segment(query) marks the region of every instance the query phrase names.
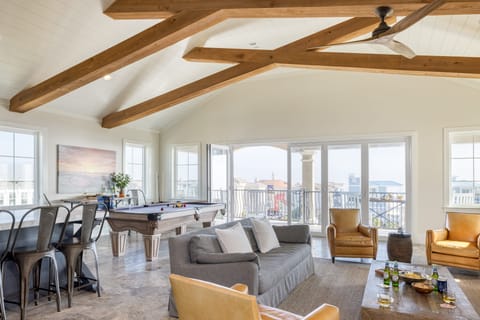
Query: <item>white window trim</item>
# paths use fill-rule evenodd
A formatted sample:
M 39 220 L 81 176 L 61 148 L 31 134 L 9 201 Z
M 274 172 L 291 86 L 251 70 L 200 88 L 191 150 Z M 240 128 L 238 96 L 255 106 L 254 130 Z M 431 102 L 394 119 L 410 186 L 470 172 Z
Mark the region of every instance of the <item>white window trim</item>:
M 135 140 L 123 139 L 122 152 L 122 168 L 123 172 L 126 172 L 127 161 L 126 160 L 127 156 L 126 155 L 126 148 L 127 144 L 132 145 L 142 146 L 144 149 L 144 159 L 143 174 L 144 180 L 143 178 L 142 188 L 147 198 L 152 198 L 153 192 L 149 186 L 151 186 L 152 182 L 153 175 L 151 174 L 152 170 L 151 149 L 151 143 Z
M 42 195 L 47 188 L 48 182 L 46 178 L 48 174 L 47 166 L 42 164 L 46 163 L 44 148 L 45 150 L 45 143 L 44 143 L 47 131 L 46 129 L 19 124 L 14 126 L 0 121 L 0 130 L 5 131 L 9 131 L 19 133 L 35 134 L 35 152 L 36 158 L 34 163 L 35 169 L 35 188 L 33 204 L 27 205 L 13 205 L 15 206 L 8 205 L 0 206 L 0 208 L 9 210 L 10 209 L 23 209 L 38 205 L 42 203 Z
M 177 148 L 186 147 L 191 147 L 195 146 L 197 148 L 198 154 L 197 174 L 198 180 L 198 195 L 194 198 L 188 198 L 188 200 L 201 200 L 204 193 L 203 178 L 203 165 L 204 161 L 202 149 L 202 144 L 197 142 L 198 143 L 192 143 L 174 144 L 170 145 L 170 166 L 171 170 L 170 185 L 170 199 L 176 199 L 176 184 L 177 180 L 176 159 L 176 152 Z
M 478 212 L 478 208 L 480 208 L 480 204 L 463 205 L 450 205 L 450 197 L 451 183 L 450 181 L 451 165 L 450 161 L 451 157 L 450 138 L 450 134 L 460 132 L 480 132 L 480 127 L 457 127 L 453 128 L 444 128 L 444 153 L 443 151 L 444 160 L 443 191 L 444 189 L 443 198 L 443 205 L 445 212 L 454 209 L 458 209 L 463 212 L 470 213 Z

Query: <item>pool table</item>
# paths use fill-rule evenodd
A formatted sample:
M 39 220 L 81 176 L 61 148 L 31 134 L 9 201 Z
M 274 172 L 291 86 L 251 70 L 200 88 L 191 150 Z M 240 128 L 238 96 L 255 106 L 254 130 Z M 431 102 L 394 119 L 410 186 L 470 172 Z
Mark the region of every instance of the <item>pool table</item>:
M 110 232 L 113 256 L 121 256 L 125 254 L 126 248 L 126 241 L 129 230 L 137 231 L 143 235 L 146 259 L 147 261 L 151 261 L 157 258 L 160 244 L 161 233 L 175 229 L 177 234 L 184 233 L 188 224 L 196 222 L 201 222 L 204 228 L 210 226 L 215 217 L 218 213 L 225 214 L 225 204 L 221 203 L 193 202 L 171 203 L 162 203 L 164 202 L 142 206 L 137 206 L 129 208 L 118 208 L 110 209 L 107 220 L 111 228 Z

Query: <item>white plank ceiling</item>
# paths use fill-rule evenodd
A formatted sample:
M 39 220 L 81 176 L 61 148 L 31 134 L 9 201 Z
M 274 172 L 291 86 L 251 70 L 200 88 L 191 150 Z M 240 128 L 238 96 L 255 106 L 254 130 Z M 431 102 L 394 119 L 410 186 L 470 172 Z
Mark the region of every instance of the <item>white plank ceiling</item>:
M 68 0 L 0 0 L 0 99 L 8 100 L 23 89 L 30 87 L 82 61 L 155 24 L 159 20 L 114 20 L 103 14 L 103 10 L 113 1 L 89 0 L 74 1 Z M 114 73 L 110 82 L 100 79 L 38 108 L 41 111 L 68 114 L 101 122 L 104 116 L 114 111 L 128 107 L 220 70 L 229 65 L 188 62 L 181 58 L 193 46 L 272 49 L 345 20 L 333 18 L 283 19 L 234 19 L 228 20 Z M 444 16 L 427 17 L 395 38 L 409 45 L 418 55 L 469 56 L 480 57 L 480 15 Z M 188 114 L 189 110 L 206 103 L 217 91 L 127 125 L 134 127 L 159 130 Z M 328 51 L 383 53 L 391 53 L 380 47 L 369 45 L 331 47 Z M 285 73 L 292 77 L 301 76 L 302 70 L 278 69 L 245 81 L 268 81 Z M 465 85 L 480 91 L 480 80 L 470 79 L 444 79 Z M 403 76 L 407 82 L 413 77 Z M 319 77 L 324 73 L 318 69 Z

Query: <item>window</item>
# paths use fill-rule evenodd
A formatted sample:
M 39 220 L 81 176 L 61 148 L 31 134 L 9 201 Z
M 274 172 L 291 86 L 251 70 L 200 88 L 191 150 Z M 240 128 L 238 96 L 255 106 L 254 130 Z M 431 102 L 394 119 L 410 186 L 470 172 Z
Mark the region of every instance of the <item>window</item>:
M 449 131 L 448 134 L 448 183 L 448 192 L 449 206 L 463 207 L 468 206 L 478 206 L 480 203 L 480 130 L 474 131 Z
M 131 189 L 141 189 L 145 191 L 146 181 L 145 182 L 146 162 L 146 146 L 142 144 L 128 143 L 128 142 L 124 144 L 124 153 L 125 165 L 124 172 L 130 176 L 131 180 L 128 186 Z
M 13 206 L 34 204 L 38 194 L 38 142 L 38 133 L 12 129 L 0 129 L 0 185 L 1 201 L 0 205 L 8 205 Z
M 192 199 L 199 198 L 199 145 L 186 145 L 184 146 L 175 146 L 173 155 L 174 159 L 174 198 L 179 199 Z

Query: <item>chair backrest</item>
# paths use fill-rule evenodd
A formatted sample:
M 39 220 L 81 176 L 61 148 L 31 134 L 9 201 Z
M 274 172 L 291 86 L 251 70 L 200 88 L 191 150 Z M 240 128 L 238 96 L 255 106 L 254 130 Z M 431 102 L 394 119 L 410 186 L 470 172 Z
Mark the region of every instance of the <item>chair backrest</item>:
M 0 262 L 4 260 L 10 249 L 12 235 L 14 231 L 15 221 L 15 216 L 11 211 L 7 210 L 0 210 L 0 223 L 3 227 L 2 230 L 8 230 L 8 233 L 2 232 L 0 236 L 1 237 L 0 241 L 2 245 L 0 250 Z
M 33 208 L 27 211 L 22 217 L 19 223 L 12 245 L 12 249 L 13 253 L 19 247 L 29 248 L 29 250 L 46 251 L 52 248 L 53 243 L 60 243 L 64 236 L 66 227 L 70 214 L 70 210 L 64 206 L 60 205 L 54 206 L 42 206 Z
M 170 280 L 174 298 L 180 320 L 242 320 L 246 319 L 253 320 L 260 320 L 260 315 L 255 296 L 249 295 L 230 288 L 208 282 L 181 276 L 174 274 L 170 274 Z
M 143 190 L 139 189 L 131 189 L 127 192 L 130 193 L 131 197 L 132 204 L 136 206 L 141 205 L 143 205 L 147 204 L 146 198 L 144 193 Z
M 449 231 L 448 235 L 448 239 L 451 240 L 466 241 L 473 242 L 477 241 L 477 238 L 480 233 L 480 214 L 465 213 L 451 212 L 447 212 L 446 227 Z
M 361 221 L 360 210 L 356 208 L 350 208 L 346 209 L 342 208 L 330 208 L 330 222 L 336 226 L 337 232 L 354 232 L 358 231 L 358 227 Z
M 107 212 L 107 208 L 104 206 L 100 209 L 98 203 L 88 202 L 84 202 L 86 203 L 81 203 L 72 208 L 71 211 L 72 217 L 74 217 L 77 211 L 81 210 L 81 225 L 80 234 L 79 238 L 81 243 L 86 244 L 98 240 L 102 230 Z M 99 215 L 100 210 L 102 214 Z M 97 230 L 95 228 L 98 226 Z

